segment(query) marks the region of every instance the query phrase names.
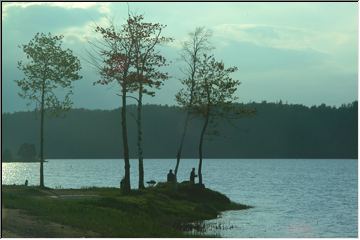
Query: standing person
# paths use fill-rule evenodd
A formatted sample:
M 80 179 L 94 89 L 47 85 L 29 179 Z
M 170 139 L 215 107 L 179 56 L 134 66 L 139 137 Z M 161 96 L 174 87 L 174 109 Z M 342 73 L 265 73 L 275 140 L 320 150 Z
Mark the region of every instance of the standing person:
M 197 177 L 197 175 L 195 173 L 195 168 L 192 168 L 192 170 L 190 174 L 190 182 L 191 184 L 195 184 L 195 177 Z

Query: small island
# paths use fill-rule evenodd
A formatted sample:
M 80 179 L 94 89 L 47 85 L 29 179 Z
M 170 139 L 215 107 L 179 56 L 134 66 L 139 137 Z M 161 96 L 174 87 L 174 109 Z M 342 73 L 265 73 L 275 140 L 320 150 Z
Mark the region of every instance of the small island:
M 142 190 L 132 190 L 130 194 L 124 195 L 116 188 L 56 189 L 14 185 L 3 186 L 3 212 L 2 216 L 3 228 L 3 237 L 142 237 L 193 237 L 201 234 L 192 232 L 198 225 L 192 223 L 215 218 L 223 211 L 230 210 L 239 210 L 251 208 L 250 206 L 232 202 L 229 198 L 218 192 L 185 182 L 181 183 L 159 183 L 155 186 L 146 188 Z

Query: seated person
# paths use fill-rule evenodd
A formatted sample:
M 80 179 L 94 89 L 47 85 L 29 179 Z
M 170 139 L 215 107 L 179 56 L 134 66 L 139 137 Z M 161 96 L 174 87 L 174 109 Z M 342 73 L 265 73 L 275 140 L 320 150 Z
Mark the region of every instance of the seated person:
M 173 174 L 172 169 L 170 169 L 168 174 L 167 175 L 167 182 L 176 182 L 176 178 L 174 172 Z

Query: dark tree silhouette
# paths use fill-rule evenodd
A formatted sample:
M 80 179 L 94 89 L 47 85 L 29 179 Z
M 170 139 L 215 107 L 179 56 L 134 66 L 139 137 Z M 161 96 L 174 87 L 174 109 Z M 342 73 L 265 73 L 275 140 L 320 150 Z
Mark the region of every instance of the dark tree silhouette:
M 100 63 L 95 55 L 91 53 L 90 54 L 94 66 L 98 68 L 98 69 L 102 78 L 93 84 L 97 84 L 107 85 L 113 82 L 117 82 L 120 86 L 121 90 L 120 96 L 122 101 L 121 116 L 123 151 L 125 174 L 121 186 L 121 190 L 125 193 L 129 193 L 131 189 L 130 176 L 129 145 L 128 140 L 127 117 L 127 98 L 130 97 L 138 100 L 137 98 L 129 95 L 128 94 L 137 90 L 138 86 L 137 81 L 143 82 L 145 78 L 140 78 L 139 75 L 134 67 L 138 65 L 135 61 L 140 59 L 136 59 L 133 57 L 137 56 L 139 47 L 136 38 L 136 27 L 142 19 L 142 17 L 128 15 L 128 20 L 118 28 L 112 23 L 107 27 L 96 26 L 95 32 L 100 33 L 102 38 L 101 42 L 89 42 L 91 43 L 96 54 L 100 56 L 101 60 Z
M 137 100 L 137 134 L 138 136 L 137 141 L 138 157 L 139 163 L 138 167 L 139 173 L 139 180 L 138 185 L 139 189 L 145 188 L 144 181 L 143 153 L 142 140 L 142 107 L 143 103 L 142 101 L 144 93 L 153 97 L 156 93 L 150 89 L 154 88 L 158 89 L 168 77 L 167 73 L 161 72 L 159 68 L 167 65 L 166 60 L 157 49 L 160 45 L 170 41 L 173 39 L 161 36 L 162 30 L 167 26 L 156 23 L 143 22 L 144 17 L 141 15 L 129 15 L 130 22 L 128 21 L 131 39 L 134 44 L 134 50 L 131 57 L 134 70 L 134 72 L 130 75 L 132 84 L 132 89 L 129 90 L 138 92 L 137 98 L 133 98 Z
M 158 70 L 161 67 L 166 65 L 166 59 L 161 55 L 157 49 L 158 46 L 173 39 L 161 36 L 162 31 L 165 26 L 158 23 L 152 23 L 144 22 L 144 17 L 141 15 L 132 15 L 129 13 L 127 21 L 118 29 L 112 22 L 109 27 L 98 27 L 94 30 L 102 35 L 102 42 L 91 42 L 93 49 L 101 59 L 101 63 L 93 53 L 89 53 L 93 65 L 98 69 L 103 78 L 95 83 L 108 84 L 114 81 L 120 85 L 122 93 L 116 94 L 122 97 L 122 107 L 121 111 L 122 121 L 123 151 L 125 163 L 124 192 L 130 192 L 130 173 L 129 150 L 127 122 L 127 112 L 126 107 L 128 98 L 137 100 L 137 116 L 136 120 L 137 126 L 137 144 L 139 164 L 139 188 L 144 188 L 143 148 L 142 145 L 142 100 L 144 94 L 154 96 L 155 92 L 150 89 L 159 89 L 163 81 L 168 78 L 167 74 Z M 136 92 L 138 96 L 136 97 L 131 94 Z
M 36 149 L 34 144 L 24 143 L 19 147 L 18 154 L 19 155 L 21 160 L 26 161 L 33 161 L 35 159 L 36 155 Z
M 186 111 L 183 130 L 181 135 L 180 142 L 177 153 L 176 157 L 175 176 L 177 176 L 180 161 L 185 138 L 190 118 L 190 111 L 192 107 L 193 101 L 193 96 L 196 78 L 196 74 L 198 70 L 200 63 L 200 57 L 205 53 L 211 49 L 210 45 L 209 40 L 211 33 L 203 27 L 197 27 L 194 32 L 189 33 L 189 39 L 183 43 L 183 47 L 181 55 L 182 60 L 186 63 L 184 71 L 185 76 L 181 83 L 187 88 L 181 90 L 176 96 L 176 99 L 180 105 L 184 107 Z
M 41 118 L 40 125 L 40 187 L 44 187 L 44 176 L 43 172 L 44 152 L 44 115 L 46 111 L 58 114 L 63 111 L 69 110 L 72 104 L 70 97 L 72 93 L 72 82 L 81 78 L 78 71 L 81 69 L 80 62 L 77 57 L 75 57 L 70 49 L 62 50 L 62 40 L 63 36 L 59 36 L 41 33 L 37 33 L 33 39 L 27 44 L 20 47 L 25 53 L 27 61 L 18 61 L 18 69 L 22 71 L 27 78 L 15 81 L 22 91 L 19 95 L 32 101 L 39 105 Z M 55 95 L 55 90 L 61 88 L 67 93 L 62 101 Z
M 253 116 L 233 119 L 231 126 L 224 117 L 216 118 L 218 135 L 205 135 L 204 146 L 204 158 L 244 158 L 248 159 L 255 158 L 318 158 L 357 159 L 358 145 L 357 131 L 358 127 L 358 114 L 357 102 L 347 104 L 339 107 L 327 106 L 323 107 L 315 106 L 310 107 L 299 104 L 289 104 L 284 101 L 282 105 L 272 102 L 264 102 L 234 103 L 234 108 L 247 108 L 256 109 L 257 113 Z M 46 143 L 46 154 L 48 158 L 72 159 L 77 158 L 90 159 L 122 158 L 123 153 L 120 118 L 121 108 L 110 110 L 73 109 L 67 113 L 67 117 L 63 119 L 45 116 L 46 127 L 45 139 L 57 137 Z M 170 159 L 177 150 L 181 133 L 177 130 L 183 125 L 178 119 L 184 119 L 186 114 L 180 107 L 160 105 L 151 105 L 145 104 L 143 108 L 143 131 L 147 136 L 156 136 L 156 141 L 151 137 L 147 137 L 143 139 L 144 158 L 151 158 Z M 40 126 L 40 118 L 35 118 L 34 112 L 2 113 L 2 148 L 11 150 L 14 158 L 19 146 L 25 141 L 35 143 L 37 151 L 40 147 L 36 137 Z M 199 134 L 203 124 L 203 118 L 196 116 L 192 116 L 182 154 L 183 158 L 197 158 Z M 136 121 L 129 121 L 129 134 L 130 158 L 137 158 L 136 140 L 137 134 Z M 136 115 L 137 105 L 128 105 L 128 113 Z M 145 171 L 145 182 L 147 180 Z M 87 136 L 97 136 L 92 138 Z
M 2 161 L 12 161 L 13 159 L 12 153 L 11 150 L 7 149 L 5 149 L 2 153 Z
M 192 110 L 203 117 L 204 121 L 200 135 L 198 151 L 199 151 L 199 161 L 198 172 L 199 184 L 203 185 L 202 176 L 203 146 L 204 137 L 209 125 L 209 123 L 213 117 L 226 114 L 233 101 L 237 99 L 237 98 L 234 94 L 240 82 L 230 77 L 230 74 L 238 70 L 236 67 L 225 68 L 223 61 L 218 61 L 212 56 L 208 56 L 204 54 L 200 63 L 199 70 L 197 73 L 197 80 L 195 84 L 193 95 L 193 101 Z

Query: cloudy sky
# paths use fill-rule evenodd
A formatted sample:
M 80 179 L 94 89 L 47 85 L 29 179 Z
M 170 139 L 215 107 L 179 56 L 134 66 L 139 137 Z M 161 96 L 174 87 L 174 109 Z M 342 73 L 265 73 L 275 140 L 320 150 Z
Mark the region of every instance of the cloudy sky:
M 309 106 L 323 103 L 336 106 L 356 100 L 358 88 L 358 64 L 357 60 L 358 46 L 358 10 L 357 3 L 130 3 L 133 12 L 144 14 L 147 21 L 158 22 L 168 25 L 163 35 L 175 38 L 174 42 L 166 48 L 165 54 L 172 63 L 168 70 L 171 77 L 154 98 L 146 98 L 147 103 L 175 105 L 174 95 L 180 88 L 179 80 L 182 76 L 178 68 L 181 64 L 178 56 L 181 44 L 186 38 L 188 32 L 192 31 L 198 26 L 204 26 L 213 31 L 212 43 L 216 47 L 215 56 L 229 65 L 237 66 L 239 70 L 234 76 L 242 82 L 237 92 L 240 102 L 259 101 L 279 101 L 304 104 Z M 64 46 L 72 49 L 80 59 L 83 67 L 82 71 L 83 79 L 75 83 L 73 100 L 75 108 L 104 109 L 112 109 L 120 107 L 120 98 L 115 94 L 119 89 L 117 85 L 105 86 L 92 86 L 93 82 L 99 79 L 98 73 L 85 61 L 89 58 L 85 50 L 89 48 L 88 41 L 94 37 L 93 27 L 97 24 L 102 25 L 110 18 L 120 25 L 127 16 L 127 5 L 122 3 L 2 3 L 2 32 L 3 36 L 2 55 L 2 104 L 4 112 L 30 110 L 34 107 L 25 105 L 28 101 L 20 99 L 17 94 L 19 90 L 13 80 L 24 77 L 17 69 L 15 64 L 24 57 L 17 45 L 27 43 L 38 32 L 47 32 L 64 35 Z

